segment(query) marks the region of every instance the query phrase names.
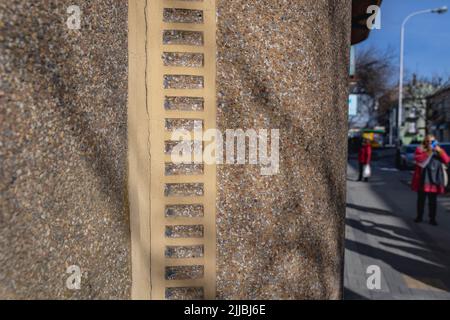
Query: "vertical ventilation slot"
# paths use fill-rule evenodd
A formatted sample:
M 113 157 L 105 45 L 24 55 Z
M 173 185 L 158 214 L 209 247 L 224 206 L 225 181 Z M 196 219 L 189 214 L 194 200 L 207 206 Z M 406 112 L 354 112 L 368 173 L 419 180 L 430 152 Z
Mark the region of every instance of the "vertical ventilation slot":
M 148 47 L 149 75 L 148 93 L 150 118 L 151 186 L 151 224 L 151 268 L 152 298 L 174 300 L 215 298 L 215 278 L 216 232 L 215 228 L 216 166 L 195 160 L 205 147 L 202 138 L 205 129 L 216 127 L 216 89 L 215 85 L 216 71 L 216 7 L 215 0 L 149 0 L 150 4 L 147 12 L 149 48 Z M 173 151 L 179 152 L 181 143 L 194 155 L 192 163 L 177 163 L 171 156 Z M 182 129 L 192 140 L 184 141 L 172 141 L 172 133 Z

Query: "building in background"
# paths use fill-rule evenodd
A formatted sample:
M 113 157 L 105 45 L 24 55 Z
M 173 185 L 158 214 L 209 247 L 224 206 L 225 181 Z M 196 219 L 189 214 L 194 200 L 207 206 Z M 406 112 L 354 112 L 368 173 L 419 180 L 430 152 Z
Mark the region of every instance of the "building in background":
M 427 132 L 427 99 L 441 84 L 433 80 L 421 79 L 419 80 L 415 74 L 413 78 L 405 85 L 404 90 L 403 106 L 404 110 L 402 114 L 402 124 L 400 132 L 400 140 L 398 132 L 398 92 L 396 87 L 392 87 L 392 89 L 386 92 L 378 101 L 377 117 L 378 125 L 386 127 L 386 143 L 392 145 L 401 141 L 401 144 L 410 144 L 418 141 L 422 141 Z
M 434 135 L 440 141 L 450 141 L 450 129 L 449 125 L 450 121 L 450 84 L 448 84 L 427 97 L 427 124 L 428 132 Z
M 404 110 L 403 114 L 402 125 L 400 133 L 402 144 L 410 144 L 418 141 L 422 141 L 426 134 L 426 117 L 427 97 L 436 90 L 436 86 L 431 82 L 423 80 L 418 80 L 416 75 L 413 75 L 413 79 L 405 86 L 404 93 L 403 106 Z
M 350 94 L 349 103 L 349 129 L 365 128 L 377 126 L 376 106 L 373 106 L 376 102 L 372 97 L 366 94 L 362 93 L 354 93 L 356 92 Z

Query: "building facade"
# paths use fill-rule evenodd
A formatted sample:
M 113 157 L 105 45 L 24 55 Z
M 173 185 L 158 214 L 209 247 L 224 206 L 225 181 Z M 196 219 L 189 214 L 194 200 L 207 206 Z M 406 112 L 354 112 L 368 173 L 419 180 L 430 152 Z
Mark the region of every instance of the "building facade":
M 431 94 L 435 89 L 434 85 L 426 81 L 421 81 L 416 79 L 415 75 L 412 80 L 405 86 L 404 93 L 403 107 L 404 109 L 402 115 L 401 139 L 403 144 L 409 144 L 422 141 L 425 136 L 427 131 L 426 122 L 427 96 Z
M 450 85 L 447 85 L 440 89 L 433 94 L 427 97 L 427 124 L 428 132 L 434 135 L 439 141 L 443 141 L 447 142 L 450 141 Z

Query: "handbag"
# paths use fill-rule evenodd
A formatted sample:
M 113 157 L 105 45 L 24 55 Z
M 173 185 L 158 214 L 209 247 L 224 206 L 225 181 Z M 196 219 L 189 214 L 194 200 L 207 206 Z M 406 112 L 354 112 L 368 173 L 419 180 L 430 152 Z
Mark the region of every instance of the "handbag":
M 443 173 L 444 179 L 444 187 L 447 187 L 448 185 L 448 173 L 447 171 L 448 167 L 444 164 L 442 164 Z
M 371 175 L 371 168 L 369 164 L 367 164 L 363 166 L 363 178 L 369 178 Z

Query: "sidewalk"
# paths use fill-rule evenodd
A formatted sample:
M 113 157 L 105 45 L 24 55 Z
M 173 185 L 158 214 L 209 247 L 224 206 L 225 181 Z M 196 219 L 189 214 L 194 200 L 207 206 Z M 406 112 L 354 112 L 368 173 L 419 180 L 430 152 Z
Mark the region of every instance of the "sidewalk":
M 404 182 L 408 173 L 391 171 L 375 161 L 373 166 L 374 178 L 368 183 L 356 182 L 357 172 L 354 165 L 348 165 L 345 267 L 344 277 L 345 287 L 345 299 L 450 299 L 450 211 L 450 198 L 440 198 L 438 208 L 438 227 L 431 226 L 427 223 L 416 224 L 412 221 L 415 216 L 416 196 Z M 381 290 L 369 290 L 366 283 L 369 276 L 366 272 L 367 266 L 376 265 L 381 268 Z

